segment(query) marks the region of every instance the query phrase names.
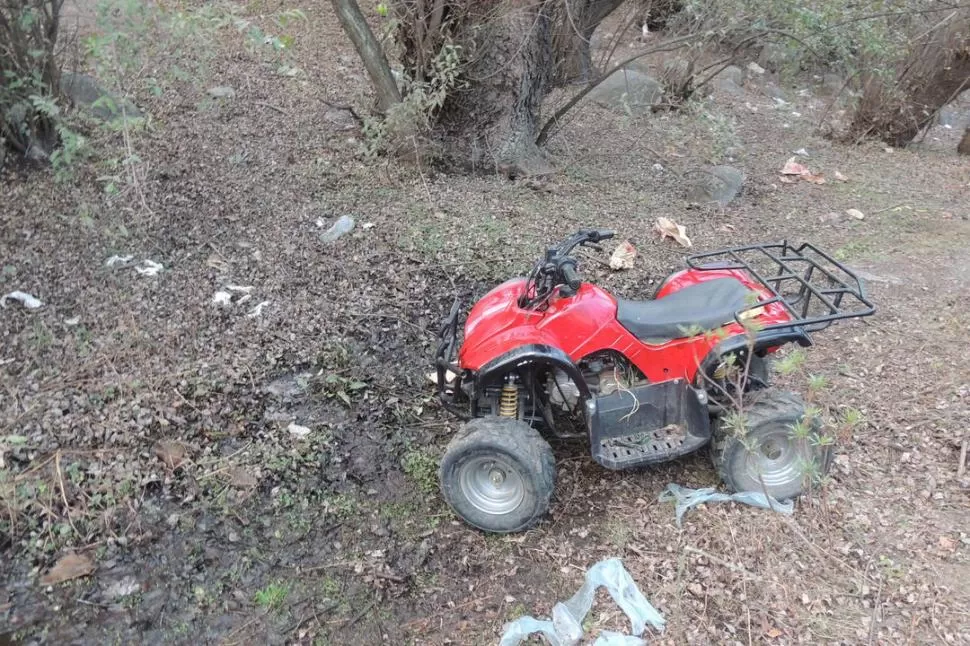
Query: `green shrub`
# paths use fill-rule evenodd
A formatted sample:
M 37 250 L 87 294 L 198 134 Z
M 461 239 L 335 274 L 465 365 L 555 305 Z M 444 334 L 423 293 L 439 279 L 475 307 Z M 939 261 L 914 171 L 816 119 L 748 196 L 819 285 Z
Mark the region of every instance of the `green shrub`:
M 63 0 L 5 0 L 0 6 L 0 139 L 5 145 L 22 154 L 41 159 L 48 158 L 58 144 L 57 111 L 55 100 L 59 76 L 55 58 L 60 12 Z

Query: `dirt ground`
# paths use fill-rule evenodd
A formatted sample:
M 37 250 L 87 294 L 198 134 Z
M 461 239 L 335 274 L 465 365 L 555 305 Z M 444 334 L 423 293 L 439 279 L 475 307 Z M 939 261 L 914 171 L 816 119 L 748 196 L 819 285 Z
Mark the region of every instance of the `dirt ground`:
M 367 108 L 366 77 L 325 2 L 306 2 L 286 60 L 251 51 L 239 29 L 221 28 L 190 76 L 163 74 L 161 57 L 141 72 L 158 78 L 157 92 L 135 83 L 130 92 L 151 120 L 130 137 L 87 126 L 98 153 L 67 180 L 7 165 L 0 186 L 0 294 L 19 289 L 41 298 L 43 308 L 0 308 L 0 480 L 4 517 L 0 524 L 0 643 L 139 643 L 495 644 L 505 622 L 527 613 L 542 617 L 577 589 L 588 566 L 607 556 L 620 556 L 643 592 L 669 622 L 651 644 L 801 643 L 970 644 L 970 477 L 958 475 L 958 458 L 970 420 L 970 370 L 963 341 L 970 330 L 970 160 L 954 153 L 962 127 L 935 127 L 912 149 L 836 145 L 815 133 L 830 99 L 811 75 L 780 80 L 785 104 L 765 94 L 766 78 L 753 73 L 739 93 L 718 92 L 689 111 L 633 118 L 585 105 L 549 143 L 561 173 L 541 182 L 447 175 L 382 159 L 362 162 L 360 129 L 340 104 Z M 558 480 L 551 516 L 534 530 L 507 538 L 484 535 L 455 520 L 437 494 L 436 461 L 458 423 L 438 407 L 427 379 L 438 323 L 456 295 L 468 304 L 497 282 L 526 271 L 545 245 L 583 226 L 613 227 L 640 250 L 634 270 L 613 274 L 593 260 L 580 267 L 588 277 L 626 297 L 647 297 L 667 273 L 682 266 L 685 251 L 651 230 L 661 214 L 685 225 L 697 251 L 760 240 L 812 240 L 862 272 L 879 313 L 873 318 L 842 323 L 819 335 L 792 387 L 807 393 L 807 375 L 822 376 L 811 396 L 835 421 L 859 413 L 856 424 L 842 424 L 832 480 L 815 498 L 799 501 L 793 517 L 727 504 L 697 508 L 677 527 L 671 506 L 656 499 L 667 483 L 712 487 L 718 480 L 705 454 L 643 471 L 613 473 L 595 466 L 583 445 L 556 445 Z M 742 196 L 724 209 L 691 206 L 684 195 L 693 172 L 711 163 L 730 163 L 746 173 Z M 41 577 L 71 551 L 88 557 L 94 572 L 64 583 L 44 585 Z M 778 171 L 795 150 L 805 148 L 804 162 L 828 183 L 781 183 Z M 626 628 L 624 615 L 601 595 L 588 624 L 591 631 Z M 357 219 L 356 230 L 331 245 L 318 240 L 323 228 L 345 213 Z M 232 14 L 271 29 L 274 9 L 256 2 Z M 231 285 L 251 287 L 246 301 L 215 306 L 212 296 Z M 145 258 L 163 265 L 155 277 L 137 272 Z M 211 97 L 214 86 L 233 87 L 233 97 Z

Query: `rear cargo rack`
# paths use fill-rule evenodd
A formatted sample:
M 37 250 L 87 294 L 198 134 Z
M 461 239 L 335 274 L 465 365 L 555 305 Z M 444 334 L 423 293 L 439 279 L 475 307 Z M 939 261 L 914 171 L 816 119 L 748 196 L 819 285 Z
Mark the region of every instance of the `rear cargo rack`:
M 716 270 L 733 269 L 746 271 L 772 295 L 769 299 L 757 302 L 736 312 L 735 319 L 742 324 L 752 318 L 752 311 L 773 303 L 781 304 L 791 317 L 792 321 L 765 325 L 760 329 L 800 328 L 806 332 L 820 331 L 838 320 L 872 315 L 875 311 L 873 304 L 866 298 L 863 284 L 857 275 L 844 265 L 810 243 L 804 243 L 796 248 L 784 241 L 780 243 L 759 244 L 730 248 L 689 256 L 686 261 L 689 267 L 699 270 Z

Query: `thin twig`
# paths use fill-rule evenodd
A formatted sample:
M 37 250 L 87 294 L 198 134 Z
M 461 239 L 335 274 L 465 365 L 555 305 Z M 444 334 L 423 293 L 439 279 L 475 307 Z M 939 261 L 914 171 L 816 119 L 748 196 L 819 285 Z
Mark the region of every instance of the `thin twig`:
M 253 104 L 259 106 L 268 108 L 273 110 L 285 116 L 290 117 L 289 113 L 283 109 L 279 107 L 269 103 L 257 101 L 254 101 Z
M 957 477 L 961 478 L 964 476 L 966 468 L 966 461 L 968 449 L 968 439 L 965 435 L 961 443 L 957 473 Z
M 546 122 L 536 139 L 536 145 L 542 145 L 548 137 L 553 126 L 581 100 L 610 76 L 630 63 L 648 55 L 678 49 L 688 42 L 699 38 L 700 34 L 691 34 L 667 42 L 662 46 L 647 50 L 618 63 L 575 95 Z
M 58 478 L 58 482 L 64 507 L 64 511 L 70 525 L 76 537 L 80 538 L 80 534 L 73 522 L 68 501 L 66 495 L 63 476 L 60 466 L 60 451 L 58 450 L 55 454 L 54 460 L 55 462 L 55 467 Z
M 883 577 L 880 576 L 876 594 L 873 606 L 873 610 L 870 621 L 870 628 L 868 638 L 868 643 L 869 645 L 873 644 L 876 636 L 876 625 L 878 613 L 880 606 L 880 599 L 883 586 Z

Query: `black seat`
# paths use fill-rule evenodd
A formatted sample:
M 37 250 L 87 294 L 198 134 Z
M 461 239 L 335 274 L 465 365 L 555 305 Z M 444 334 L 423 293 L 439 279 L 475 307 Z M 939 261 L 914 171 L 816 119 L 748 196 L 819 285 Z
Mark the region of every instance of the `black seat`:
M 660 343 L 687 336 L 692 328 L 707 331 L 715 329 L 735 320 L 735 312 L 756 303 L 754 293 L 734 278 L 718 278 L 684 288 L 660 299 L 645 301 L 637 301 L 617 299 L 617 321 L 640 340 L 653 343 Z

